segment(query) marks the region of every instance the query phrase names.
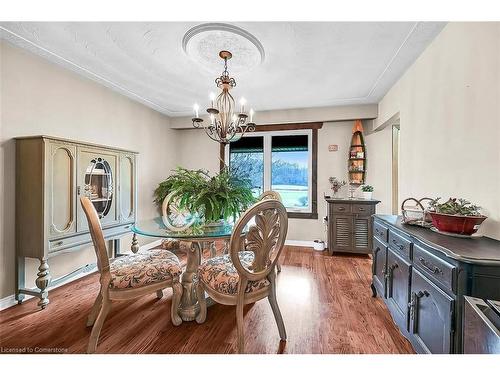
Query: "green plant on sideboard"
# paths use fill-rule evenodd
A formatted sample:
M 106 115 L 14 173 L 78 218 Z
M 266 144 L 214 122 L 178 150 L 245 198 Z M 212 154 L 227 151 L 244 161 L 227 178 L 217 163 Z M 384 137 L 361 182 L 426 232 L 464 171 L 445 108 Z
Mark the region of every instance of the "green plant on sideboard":
M 251 183 L 249 179 L 239 177 L 228 167 L 223 168 L 219 173 L 211 176 L 208 171 L 200 169 L 196 170 L 191 170 L 179 167 L 172 174 L 159 184 L 154 193 L 155 198 L 154 201 L 160 208 L 163 201 L 168 194 L 173 193 L 173 198 L 177 199 L 178 204 L 180 209 L 185 209 L 193 213 L 197 213 L 204 219 L 205 223 L 211 223 L 222 219 L 226 220 L 230 218 L 236 219 L 242 211 L 243 211 L 256 201 L 252 194 Z
M 364 185 L 361 187 L 361 191 L 364 192 L 373 192 L 374 189 L 373 186 L 369 185 Z

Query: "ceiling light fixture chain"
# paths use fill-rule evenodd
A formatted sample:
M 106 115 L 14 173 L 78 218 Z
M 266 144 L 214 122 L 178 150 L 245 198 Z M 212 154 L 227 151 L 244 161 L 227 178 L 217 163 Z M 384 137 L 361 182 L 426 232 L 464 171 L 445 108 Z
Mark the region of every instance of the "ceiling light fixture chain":
M 240 101 L 240 110 L 236 115 L 235 110 L 235 101 L 229 90 L 236 86 L 236 82 L 234 78 L 230 77 L 227 66 L 227 62 L 232 56 L 231 52 L 227 51 L 222 51 L 218 54 L 224 61 L 224 70 L 220 77 L 216 78 L 215 82 L 217 87 L 222 90 L 216 99 L 214 94 L 210 94 L 211 106 L 206 110 L 209 115 L 210 123 L 206 124 L 203 119 L 199 117 L 199 107 L 196 103 L 194 106 L 194 118 L 192 118 L 193 127 L 198 128 L 203 127 L 207 135 L 213 140 L 220 143 L 225 144 L 238 140 L 247 132 L 255 131 L 256 126 L 253 120 L 254 112 L 252 108 L 250 111 L 250 117 L 245 111 L 246 100 L 242 98 Z M 246 122 L 249 117 L 249 122 Z

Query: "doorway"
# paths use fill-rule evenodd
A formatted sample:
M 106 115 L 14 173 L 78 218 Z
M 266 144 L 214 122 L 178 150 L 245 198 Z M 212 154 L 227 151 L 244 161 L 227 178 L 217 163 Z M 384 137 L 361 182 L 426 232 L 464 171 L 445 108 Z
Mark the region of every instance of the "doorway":
M 398 118 L 392 126 L 392 214 L 398 215 L 400 211 L 398 193 L 399 195 L 399 164 L 400 142 L 400 119 Z

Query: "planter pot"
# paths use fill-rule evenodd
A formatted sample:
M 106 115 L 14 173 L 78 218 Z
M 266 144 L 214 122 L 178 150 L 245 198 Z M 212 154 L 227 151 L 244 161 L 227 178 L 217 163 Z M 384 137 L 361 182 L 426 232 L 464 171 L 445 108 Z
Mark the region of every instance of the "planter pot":
M 220 219 L 220 220 L 213 222 L 205 223 L 204 225 L 204 229 L 208 232 L 215 232 L 219 231 L 223 228 L 228 225 L 227 221 L 223 219 Z
M 367 200 L 371 200 L 372 198 L 372 196 L 373 192 L 362 192 L 363 194 L 363 198 Z
M 320 240 L 314 240 L 314 244 L 313 246 L 314 250 L 319 251 L 324 251 L 325 247 L 325 245 L 324 241 Z
M 464 235 L 471 235 L 474 233 L 476 233 L 479 228 L 481 223 L 488 217 L 484 216 L 464 216 L 443 214 L 441 213 L 429 212 L 432 218 L 432 222 L 435 227 L 440 231 Z

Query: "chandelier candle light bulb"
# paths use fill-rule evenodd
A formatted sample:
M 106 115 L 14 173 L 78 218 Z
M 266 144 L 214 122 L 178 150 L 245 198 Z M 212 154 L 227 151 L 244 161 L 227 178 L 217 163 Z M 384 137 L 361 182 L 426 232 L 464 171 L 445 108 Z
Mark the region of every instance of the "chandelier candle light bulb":
M 238 114 L 234 99 L 229 91 L 236 86 L 236 82 L 234 78 L 230 77 L 227 67 L 228 60 L 233 56 L 229 51 L 221 51 L 219 55 L 224 61 L 224 70 L 220 76 L 215 80 L 216 85 L 221 91 L 217 97 L 214 93 L 210 93 L 210 107 L 206 109 L 210 116 L 210 125 L 206 126 L 203 121 L 199 116 L 199 106 L 195 103 L 194 110 L 195 116 L 192 120 L 193 127 L 198 128 L 203 127 L 207 136 L 213 140 L 222 144 L 226 144 L 239 139 L 248 131 L 253 132 L 256 126 L 253 122 L 253 109 L 251 112 L 250 122 L 247 123 L 248 116 L 245 112 L 246 98 L 240 98 L 240 110 Z
M 255 111 L 252 109 L 250 109 L 250 121 L 249 119 L 250 123 L 253 123 L 253 118 Z

